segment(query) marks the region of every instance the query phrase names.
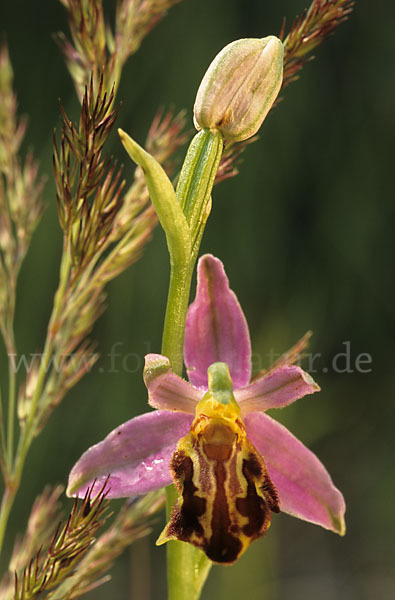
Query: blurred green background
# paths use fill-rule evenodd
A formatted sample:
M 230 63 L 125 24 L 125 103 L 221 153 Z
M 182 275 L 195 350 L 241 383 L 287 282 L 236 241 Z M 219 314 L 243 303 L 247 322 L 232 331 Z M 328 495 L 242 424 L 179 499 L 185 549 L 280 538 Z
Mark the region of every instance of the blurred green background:
M 321 354 L 313 363 L 313 373 L 323 392 L 301 400 L 277 416 L 321 458 L 347 499 L 347 535 L 343 538 L 282 514 L 274 519 L 267 537 L 255 543 L 233 568 L 214 567 L 201 598 L 234 598 L 244 595 L 251 600 L 389 600 L 395 597 L 395 472 L 393 356 L 394 230 L 393 153 L 395 125 L 395 71 L 392 64 L 395 11 L 393 2 L 358 2 L 354 14 L 316 53 L 316 60 L 305 67 L 300 80 L 285 89 L 284 100 L 268 117 L 257 141 L 246 150 L 238 177 L 215 187 L 212 212 L 201 249 L 221 257 L 250 324 L 256 366 L 267 366 L 269 351 L 283 352 L 311 328 L 314 332 L 310 351 Z M 18 530 L 23 531 L 32 502 L 47 482 L 65 482 L 70 468 L 83 451 L 120 423 L 146 410 L 146 393 L 140 377 L 144 353 L 159 351 L 167 287 L 168 263 L 163 234 L 157 229 L 141 260 L 108 287 L 108 308 L 93 331 L 102 358 L 51 417 L 48 427 L 34 444 L 25 469 L 23 488 L 12 514 L 7 547 Z M 17 309 L 17 337 L 19 352 L 27 354 L 41 350 L 57 281 L 61 242 L 51 168 L 53 127 L 60 128 L 59 97 L 71 118 L 77 119 L 78 106 L 73 87 L 52 34 L 60 30 L 69 32 L 61 2 L 16 0 L 3 2 L 0 30 L 7 34 L 20 110 L 30 118 L 24 150 L 33 146 L 49 179 L 45 189 L 46 210 L 21 273 Z M 158 106 L 192 107 L 199 81 L 213 56 L 230 40 L 278 33 L 284 15 L 290 28 L 294 16 L 302 11 L 307 0 L 264 2 L 236 0 L 184 0 L 154 29 L 125 68 L 118 96 L 123 103 L 118 123 L 142 142 Z M 153 539 L 163 525 L 162 518 L 151 538 L 135 545 L 115 566 L 112 581 L 90 595 L 95 598 L 154 600 L 165 598 L 164 548 L 155 548 Z M 108 150 L 130 166 L 114 132 Z M 370 355 L 372 362 L 357 369 L 356 359 L 362 353 Z M 111 14 L 115 2 L 104 2 Z M 6 369 L 3 355 L 3 383 Z

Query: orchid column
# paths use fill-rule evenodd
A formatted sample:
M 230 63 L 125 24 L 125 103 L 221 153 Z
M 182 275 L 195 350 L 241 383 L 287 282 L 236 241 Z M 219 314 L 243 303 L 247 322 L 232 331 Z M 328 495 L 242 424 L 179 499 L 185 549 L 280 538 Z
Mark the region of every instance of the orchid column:
M 283 44 L 274 35 L 261 39 L 244 39 L 233 42 L 224 48 L 212 62 L 199 87 L 194 109 L 194 123 L 199 131 L 191 142 L 181 171 L 176 191 L 158 162 L 120 129 L 121 140 L 132 159 L 143 169 L 151 198 L 161 224 L 165 232 L 170 259 L 170 281 L 162 344 L 162 354 L 168 357 L 175 374 L 182 375 L 184 335 L 191 280 L 206 222 L 211 210 L 211 192 L 222 154 L 224 143 L 241 141 L 247 139 L 256 133 L 274 102 L 281 87 L 283 72 Z M 200 551 L 189 545 L 173 542 L 168 547 L 168 572 L 169 598 L 197 598 L 211 564 Z M 171 486 L 167 493 L 169 512 L 176 498 L 176 491 Z

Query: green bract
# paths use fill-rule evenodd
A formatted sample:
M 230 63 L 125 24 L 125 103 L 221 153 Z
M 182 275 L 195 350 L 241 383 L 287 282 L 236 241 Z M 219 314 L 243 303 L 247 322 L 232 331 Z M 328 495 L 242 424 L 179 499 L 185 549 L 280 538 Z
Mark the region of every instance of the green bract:
M 119 129 L 118 132 L 125 148 L 132 160 L 143 169 L 147 186 L 150 194 L 150 197 L 163 229 L 165 232 L 169 251 L 173 259 L 181 263 L 186 263 L 189 259 L 191 242 L 190 237 L 190 231 L 183 212 L 180 206 L 172 184 L 164 170 L 152 155 L 147 152 L 138 144 L 123 130 Z

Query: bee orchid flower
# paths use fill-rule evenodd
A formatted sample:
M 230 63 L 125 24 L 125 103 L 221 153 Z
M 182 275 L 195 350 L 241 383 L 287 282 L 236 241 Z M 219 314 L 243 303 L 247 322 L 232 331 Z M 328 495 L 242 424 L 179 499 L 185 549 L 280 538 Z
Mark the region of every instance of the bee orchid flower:
M 265 413 L 268 409 L 283 408 L 303 396 L 319 391 L 319 387 L 304 370 L 286 360 L 271 368 L 251 381 L 251 347 L 247 322 L 235 294 L 231 289 L 221 261 L 211 255 L 205 255 L 199 260 L 196 298 L 188 309 L 185 334 L 184 356 L 189 382 L 174 374 L 168 359 L 160 354 L 147 354 L 144 375 L 149 404 L 156 409 L 120 425 L 103 440 L 85 452 L 70 472 L 68 494 L 81 496 L 95 481 L 98 489 L 108 477 L 108 497 L 113 498 L 140 495 L 175 482 L 180 496 L 169 522 L 157 543 L 175 539 L 189 542 L 202 549 L 213 562 L 233 563 L 253 540 L 263 535 L 270 525 L 271 513 L 281 511 L 343 535 L 345 505 L 342 495 L 319 459 L 281 424 Z

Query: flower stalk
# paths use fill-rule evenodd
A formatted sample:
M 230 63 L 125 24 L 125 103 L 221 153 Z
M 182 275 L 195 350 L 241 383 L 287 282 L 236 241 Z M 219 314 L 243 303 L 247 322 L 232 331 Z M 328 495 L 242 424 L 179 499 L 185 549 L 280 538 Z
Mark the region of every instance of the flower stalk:
M 181 376 L 183 371 L 184 334 L 192 276 L 205 226 L 211 209 L 211 192 L 220 164 L 225 138 L 242 141 L 255 134 L 274 101 L 281 85 L 283 48 L 281 41 L 273 36 L 264 40 L 244 40 L 228 45 L 211 65 L 199 89 L 195 106 L 195 126 L 200 130 L 192 140 L 182 167 L 176 191 L 159 163 L 124 132 L 119 130 L 122 143 L 132 160 L 143 169 L 152 202 L 166 236 L 170 262 L 170 281 L 162 341 L 162 354 L 169 359 L 174 374 Z M 197 599 L 210 569 L 210 563 L 200 550 L 173 540 L 167 548 L 168 570 L 168 588 L 169 600 Z M 167 510 L 174 504 L 174 490 L 167 488 Z M 215 106 L 223 104 L 225 113 L 218 119 Z M 254 97 L 254 111 L 244 110 Z M 237 103 L 231 100 L 237 90 Z M 195 578 L 191 589 L 191 573 Z M 246 52 L 249 59 L 244 65 Z M 261 77 L 265 85 L 259 85 Z M 241 64 L 248 69 L 240 69 Z
M 183 350 L 185 326 L 192 276 L 203 232 L 211 207 L 211 192 L 219 165 L 223 147 L 221 133 L 205 130 L 197 134 L 191 143 L 184 162 L 176 192 L 159 163 L 124 132 L 119 130 L 121 140 L 130 157 L 143 169 L 151 199 L 166 237 L 170 261 L 170 278 L 168 296 L 162 341 L 162 353 L 169 358 L 174 372 L 181 376 L 183 369 Z M 179 542 L 172 542 L 167 548 L 169 600 L 179 600 L 183 598 L 197 599 L 210 568 L 210 563 L 200 551 Z M 166 492 L 168 510 L 173 506 L 176 495 L 171 486 Z M 191 573 L 196 575 L 191 591 Z
M 192 140 L 182 167 L 176 192 L 178 202 L 187 221 L 190 236 L 189 257 L 185 263 L 180 263 L 169 248 L 171 268 L 169 290 L 162 342 L 162 354 L 168 357 L 175 374 L 181 376 L 183 371 L 184 335 L 192 275 L 204 230 L 211 208 L 211 192 L 220 164 L 224 144 L 223 139 L 238 127 L 240 116 L 229 103 L 227 80 L 235 62 L 240 62 L 237 51 L 231 51 L 225 70 L 222 63 L 215 67 L 214 72 L 205 77 L 199 89 L 194 112 L 195 124 L 198 129 L 203 128 Z M 211 563 L 201 550 L 183 542 L 173 540 L 167 546 L 168 596 L 169 600 L 198 599 L 211 567 Z M 258 115 L 248 116 L 247 125 L 243 127 L 243 135 L 235 136 L 235 139 L 247 139 L 254 134 L 262 122 L 278 92 L 282 77 L 282 43 L 277 40 L 281 56 L 277 56 L 268 61 L 273 65 L 276 81 L 270 99 L 263 93 L 257 103 L 268 107 Z M 222 126 L 217 127 L 218 116 L 215 107 L 222 100 L 226 107 L 227 117 L 227 126 L 224 132 Z M 241 84 L 237 75 L 235 84 L 243 103 L 250 95 L 252 88 L 245 82 L 243 74 Z M 168 517 L 178 497 L 173 486 L 169 486 L 166 491 Z M 256 54 L 255 41 L 245 41 L 249 48 L 253 46 L 252 54 Z M 218 83 L 225 76 L 226 83 L 222 86 Z M 204 107 L 206 119 L 200 119 Z M 258 54 L 263 50 L 259 43 Z M 221 126 L 225 119 L 222 115 Z M 212 116 L 214 110 L 216 117 Z M 225 48 L 225 54 L 229 54 Z
M 212 567 L 212 563 L 207 558 L 201 550 L 183 542 L 173 540 L 167 544 L 167 570 L 168 600 L 198 600 L 200 596 L 202 589 Z M 175 486 L 171 485 L 166 488 L 166 512 L 167 520 L 169 520 L 174 506 L 178 499 L 178 495 Z
M 188 150 L 181 172 L 176 192 L 178 201 L 183 211 L 189 228 L 190 238 L 189 256 L 185 262 L 178 261 L 176 257 L 170 253 L 170 278 L 167 304 L 162 341 L 162 353 L 169 358 L 177 374 L 182 375 L 183 367 L 183 347 L 185 324 L 193 272 L 205 226 L 211 209 L 211 192 L 222 154 L 223 143 L 221 134 L 205 130 L 197 134 L 192 141 Z

